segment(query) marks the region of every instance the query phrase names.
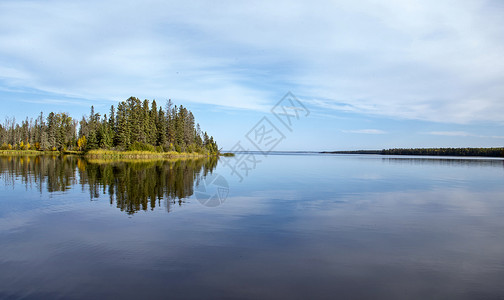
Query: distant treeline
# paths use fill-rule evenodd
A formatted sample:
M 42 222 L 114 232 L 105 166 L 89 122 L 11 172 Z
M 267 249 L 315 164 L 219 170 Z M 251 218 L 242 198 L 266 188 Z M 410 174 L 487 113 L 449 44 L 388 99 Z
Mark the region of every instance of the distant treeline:
M 381 154 L 383 153 L 381 152 L 385 150 L 356 150 L 352 151 L 325 151 L 320 153 L 337 154 Z
M 51 113 L 45 118 L 42 112 L 35 120 L 27 118 L 19 125 L 14 118 L 8 119 L 0 127 L 0 150 L 7 150 L 13 149 L 22 150 L 51 150 L 55 151 L 70 150 L 86 151 L 94 149 L 106 149 L 123 150 L 196 152 L 204 154 L 216 154 L 219 150 L 216 142 L 213 137 L 202 131 L 199 124 L 195 123 L 195 119 L 191 111 L 182 106 L 173 105 L 171 100 L 167 101 L 165 109 L 158 107 L 156 101 L 142 100 L 131 96 L 125 101 L 119 103 L 116 108 L 111 106 L 109 115 L 96 113 L 93 106 L 89 116 L 83 117 L 79 123 L 66 113 Z
M 344 154 L 369 154 L 392 155 L 414 155 L 437 156 L 473 156 L 496 157 L 504 157 L 504 148 L 397 148 L 395 149 L 371 150 L 343 151 L 337 151 L 323 152 L 321 153 Z
M 414 149 L 392 149 L 382 150 L 380 154 L 389 155 L 416 155 L 439 156 L 475 156 L 498 157 L 504 157 L 504 148 L 416 148 Z

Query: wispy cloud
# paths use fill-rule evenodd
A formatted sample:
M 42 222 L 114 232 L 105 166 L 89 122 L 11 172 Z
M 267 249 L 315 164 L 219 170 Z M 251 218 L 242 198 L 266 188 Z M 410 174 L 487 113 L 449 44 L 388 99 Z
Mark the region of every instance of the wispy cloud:
M 378 129 L 360 129 L 356 130 L 342 130 L 342 132 L 349 133 L 366 134 L 385 134 L 388 132 Z
M 90 107 L 90 103 L 88 101 L 82 100 L 79 101 L 74 99 L 25 99 L 20 101 L 26 103 L 40 104 L 44 105 L 45 104 L 69 105 L 76 106 L 74 105 L 85 107 L 87 108 Z
M 107 1 L 58 1 L 42 2 L 5 0 L 0 3 L 0 67 L 3 88 L 27 88 L 54 94 L 95 101 L 122 100 L 132 95 L 147 98 L 163 99 L 168 98 L 235 109 L 267 110 L 285 91 L 290 90 L 311 100 L 311 104 L 326 110 L 371 114 L 397 118 L 456 123 L 487 121 L 502 124 L 504 112 L 504 62 L 501 58 L 504 47 L 504 5 L 499 1 L 474 1 L 470 0 L 426 1 L 373 0 L 353 1 L 278 1 L 230 2 L 220 5 L 206 1 Z M 134 21 L 124 16 L 136 16 Z
M 475 136 L 472 134 L 467 132 L 461 131 L 430 131 L 432 132 L 428 132 L 426 133 L 432 135 L 449 136 Z
M 430 132 L 426 132 L 426 134 L 433 135 L 445 136 L 460 137 L 472 137 L 485 138 L 500 139 L 504 139 L 504 136 L 488 135 L 483 135 L 471 133 L 463 131 L 432 131 Z

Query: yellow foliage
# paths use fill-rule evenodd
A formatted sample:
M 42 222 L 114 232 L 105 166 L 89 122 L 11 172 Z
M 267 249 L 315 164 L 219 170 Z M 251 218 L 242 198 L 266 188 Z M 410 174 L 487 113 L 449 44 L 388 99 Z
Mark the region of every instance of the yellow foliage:
M 80 159 L 78 159 L 77 162 L 77 166 L 80 171 L 84 172 L 86 168 L 86 166 L 85 162 L 84 162 Z
M 85 136 L 82 136 L 82 137 L 78 139 L 77 143 L 78 149 L 82 151 L 86 146 L 87 141 Z

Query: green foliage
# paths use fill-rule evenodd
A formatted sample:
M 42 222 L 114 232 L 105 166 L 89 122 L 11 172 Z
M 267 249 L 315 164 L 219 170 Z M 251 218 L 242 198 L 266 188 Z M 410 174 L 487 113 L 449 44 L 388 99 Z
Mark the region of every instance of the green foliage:
M 392 149 L 382 150 L 380 154 L 389 155 L 415 155 L 438 156 L 474 156 L 497 157 L 504 157 L 504 148 L 416 148 L 414 149 Z
M 372 150 L 341 151 L 320 152 L 322 153 L 345 154 L 370 154 L 393 155 L 413 155 L 436 156 L 472 156 L 495 157 L 504 157 L 504 148 L 405 148 L 394 148 L 396 149 Z
M 155 101 L 141 100 L 135 97 L 131 97 L 115 106 L 111 106 L 109 116 L 96 113 L 92 105 L 89 116 L 84 116 L 79 123 L 73 119 L 66 113 L 49 113 L 46 119 L 42 113 L 34 121 L 26 119 L 19 126 L 14 118 L 6 120 L 5 124 L 0 126 L 0 143 L 4 149 L 32 149 L 52 151 L 74 150 L 87 151 L 98 149 L 131 150 L 156 152 L 171 151 L 216 155 L 219 153 L 217 143 L 206 132 L 202 132 L 191 111 L 184 107 L 175 105 L 169 99 L 165 108 L 159 107 Z M 77 124 L 80 128 L 77 134 Z
M 88 134 L 87 138 L 86 149 L 87 151 L 100 148 L 99 147 L 99 145 L 96 131 L 90 131 Z
M 233 157 L 236 155 L 233 153 L 224 153 L 222 154 L 221 155 L 221 156 L 228 157 Z
M 142 151 L 153 152 L 157 152 L 157 151 L 156 147 L 150 144 L 139 142 L 137 141 L 130 145 L 128 148 L 129 151 Z

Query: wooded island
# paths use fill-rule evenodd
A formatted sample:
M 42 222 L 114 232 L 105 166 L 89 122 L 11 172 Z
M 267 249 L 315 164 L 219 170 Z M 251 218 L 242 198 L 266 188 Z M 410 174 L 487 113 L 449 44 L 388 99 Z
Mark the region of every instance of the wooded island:
M 42 112 L 35 120 L 27 118 L 19 125 L 14 118 L 7 118 L 4 124 L 0 126 L 0 150 L 72 151 L 88 152 L 92 150 L 99 149 L 122 151 L 175 152 L 183 152 L 207 155 L 218 155 L 219 151 L 216 141 L 199 127 L 191 111 L 181 105 L 177 106 L 168 100 L 165 107 L 158 107 L 155 99 L 151 102 L 147 99 L 142 101 L 135 97 L 131 97 L 124 101 L 120 102 L 117 107 L 111 106 L 109 115 L 96 113 L 92 105 L 89 117 L 85 116 L 78 122 L 66 113 L 56 113 L 52 112 L 45 118 Z

